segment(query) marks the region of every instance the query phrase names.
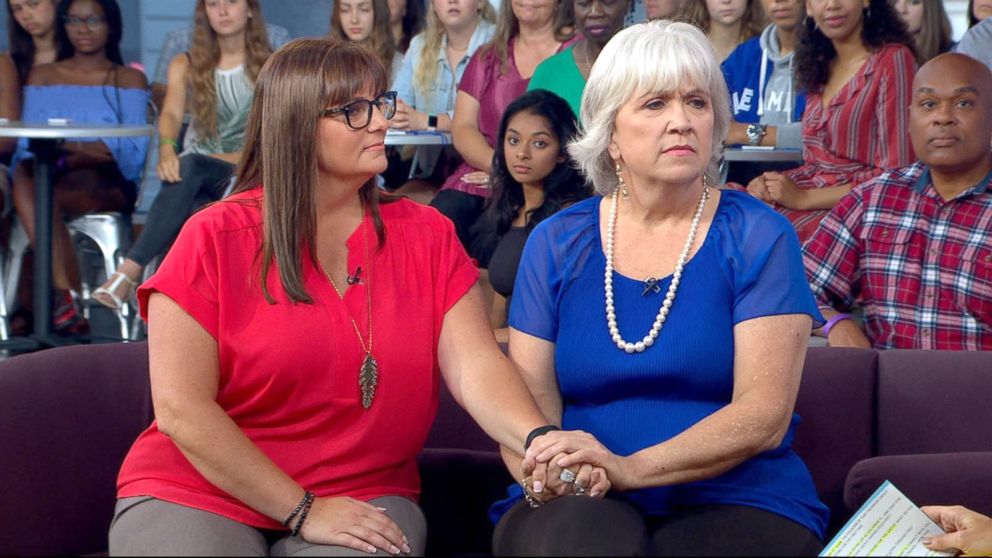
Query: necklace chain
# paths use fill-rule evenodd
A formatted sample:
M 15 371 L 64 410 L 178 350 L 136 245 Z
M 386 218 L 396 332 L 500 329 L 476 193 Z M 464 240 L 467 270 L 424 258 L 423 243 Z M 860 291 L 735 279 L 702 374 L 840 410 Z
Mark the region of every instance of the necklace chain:
M 372 286 L 371 267 L 368 257 L 367 235 L 364 220 L 362 223 L 363 242 L 366 270 L 366 295 L 369 325 L 368 344 L 367 346 L 354 318 L 350 318 L 361 346 L 366 355 L 371 355 L 373 343 L 373 326 L 372 321 L 371 290 Z M 330 282 L 335 291 L 342 300 L 344 299 L 343 293 L 338 288 L 333 278 L 322 262 L 318 260 L 322 270 Z
M 611 338 L 618 348 L 628 353 L 641 352 L 653 345 L 666 321 L 671 308 L 674 302 L 684 266 L 695 240 L 703 209 L 710 195 L 708 188 L 704 183 L 703 190 L 696 208 L 685 245 L 677 261 L 669 288 L 651 329 L 643 339 L 633 343 L 625 341 L 620 334 L 617 324 L 613 293 L 614 245 L 619 189 L 613 191 L 607 230 L 605 275 L 604 280 L 607 322 Z

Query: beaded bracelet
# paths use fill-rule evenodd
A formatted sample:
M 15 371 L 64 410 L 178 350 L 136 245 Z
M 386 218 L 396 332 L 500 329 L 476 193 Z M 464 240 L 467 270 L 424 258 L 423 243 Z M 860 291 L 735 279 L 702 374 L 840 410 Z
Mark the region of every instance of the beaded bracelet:
M 303 505 L 297 522 L 291 532 L 291 536 L 298 536 L 304 524 L 315 498 L 314 494 L 308 491 L 304 498 Z
M 290 522 L 301 512 L 305 505 L 308 500 L 313 498 L 313 494 L 306 490 L 304 496 L 300 502 L 296 507 L 282 523 L 283 526 L 289 526 Z

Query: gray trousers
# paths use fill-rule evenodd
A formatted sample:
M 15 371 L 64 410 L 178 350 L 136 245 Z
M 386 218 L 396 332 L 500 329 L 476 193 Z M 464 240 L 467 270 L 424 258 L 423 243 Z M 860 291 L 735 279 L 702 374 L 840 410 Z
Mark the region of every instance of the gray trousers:
M 311 544 L 298 537 L 292 537 L 286 532 L 261 530 L 213 513 L 145 496 L 118 499 L 109 534 L 109 555 L 114 556 L 327 556 L 373 556 L 364 552 L 341 546 Z M 369 503 L 386 509 L 386 515 L 396 523 L 408 539 L 412 556 L 423 556 L 426 542 L 426 520 L 418 505 L 409 499 L 397 496 L 388 496 L 371 500 Z

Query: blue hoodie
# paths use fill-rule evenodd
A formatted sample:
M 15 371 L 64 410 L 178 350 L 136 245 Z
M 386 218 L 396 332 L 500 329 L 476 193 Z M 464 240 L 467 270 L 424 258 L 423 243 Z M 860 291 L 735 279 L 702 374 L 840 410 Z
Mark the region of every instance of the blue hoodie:
M 731 97 L 731 108 L 734 120 L 744 123 L 762 123 L 779 127 L 777 147 L 788 148 L 801 148 L 801 120 L 805 107 L 805 93 L 794 91 L 794 76 L 792 67 L 794 52 L 781 56 L 775 24 L 765 28 L 761 35 L 745 42 L 736 48 L 721 65 Z M 765 100 L 764 107 L 759 100 Z

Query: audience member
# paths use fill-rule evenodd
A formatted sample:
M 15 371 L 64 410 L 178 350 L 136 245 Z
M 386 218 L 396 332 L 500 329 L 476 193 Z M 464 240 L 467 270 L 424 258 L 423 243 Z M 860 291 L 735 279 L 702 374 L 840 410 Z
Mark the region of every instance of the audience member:
M 969 0 L 967 9 L 968 19 L 968 25 L 970 29 L 980 22 L 992 16 L 992 1 L 988 0 Z
M 767 172 L 751 181 L 747 191 L 773 205 L 793 223 L 802 242 L 808 240 L 823 217 L 855 186 L 889 170 L 905 166 L 915 160 L 908 134 L 908 109 L 915 66 L 912 43 L 889 0 L 870 0 L 866 8 L 864 0 L 809 0 L 806 4 L 810 11 L 805 18 L 794 63 L 798 74 L 798 85 L 807 91 L 807 103 L 803 119 L 803 165 L 784 172 Z
M 926 506 L 921 509 L 948 534 L 924 538 L 924 544 L 931 550 L 952 553 L 959 553 L 966 556 L 992 556 L 992 518 L 983 515 L 961 506 Z
M 992 73 L 978 62 L 961 54 L 942 54 L 923 66 L 914 82 L 910 118 L 910 135 L 920 162 L 884 174 L 855 188 L 828 216 L 805 248 L 805 263 L 812 290 L 824 308 L 827 324 L 820 333 L 834 346 L 960 350 L 992 350 L 992 126 Z M 846 314 L 857 302 L 864 311 L 864 330 Z
M 493 327 L 497 329 L 497 341 L 506 342 L 506 306 L 511 297 L 521 255 L 527 238 L 535 226 L 561 209 L 589 196 L 591 192 L 584 180 L 576 171 L 565 147 L 577 133 L 577 122 L 567 103 L 556 95 L 545 90 L 534 90 L 524 94 L 508 106 L 501 121 L 491 170 L 493 194 L 487 201 L 485 212 L 472 229 L 471 253 L 483 268 L 488 269 L 488 280 L 496 294 L 490 315 Z
M 992 18 L 987 18 L 986 20 L 968 30 L 965 34 L 955 50 L 961 53 L 966 54 L 982 62 L 992 70 Z
M 686 0 L 644 0 L 643 4 L 648 20 L 663 19 L 670 19 L 676 16 L 682 8 L 682 6 Z
M 727 144 L 762 145 L 796 149 L 801 147 L 801 120 L 805 105 L 805 94 L 795 88 L 794 53 L 797 44 L 802 5 L 802 0 L 762 0 L 763 9 L 771 21 L 759 37 L 752 38 L 737 48 L 721 65 L 731 96 L 733 118 L 727 136 Z
M 551 432 L 535 438 L 525 455 L 524 468 L 547 462 L 549 472 L 574 481 L 576 495 L 553 499 L 537 509 L 513 497 L 492 511 L 499 513 L 510 504 L 494 535 L 495 555 L 647 555 L 651 556 L 812 555 L 821 547 L 828 511 L 818 500 L 809 472 L 790 446 L 796 421 L 793 411 L 812 320 L 820 317 L 804 277 L 798 239 L 787 221 L 763 204 L 741 192 L 711 188 L 730 116 L 727 89 L 706 36 L 691 24 L 656 21 L 624 29 L 605 47 L 590 75 L 582 105 L 583 135 L 568 148 L 602 197 L 584 200 L 537 225 L 524 249 L 511 306 L 509 352 L 546 417 L 575 432 Z M 607 470 L 616 498 L 589 499 L 586 483 L 573 476 L 578 456 Z
M 175 57 L 169 67 L 168 89 L 158 124 L 159 140 L 158 174 L 164 183 L 150 209 L 142 232 L 121 264 L 102 286 L 94 291 L 93 298 L 105 306 L 118 309 L 131 294 L 150 261 L 163 253 L 173 241 L 188 217 L 201 205 L 221 198 L 237 163 L 244 143 L 245 126 L 253 95 L 253 84 L 263 64 L 271 53 L 266 33 L 266 28 L 258 0 L 240 0 L 229 2 L 198 0 L 195 7 L 193 37 L 190 50 Z M 187 106 L 193 114 L 180 155 L 178 137 Z
M 420 0 L 387 0 L 390 15 L 389 24 L 397 50 L 401 53 L 406 53 L 413 38 L 420 33 L 424 26 L 424 3 Z
M 402 64 L 403 56 L 397 49 L 395 40 L 390 25 L 390 12 L 387 0 L 336 0 L 333 5 L 330 26 L 330 36 L 335 39 L 353 42 L 370 49 L 390 72 L 390 83 L 394 82 Z
M 119 7 L 115 0 L 61 0 L 57 8 L 58 62 L 35 66 L 24 89 L 22 116 L 25 121 L 44 122 L 51 118 L 65 118 L 77 124 L 119 124 L 146 125 L 148 100 L 147 81 L 141 72 L 124 66 L 119 47 L 122 34 L 122 21 Z M 131 212 L 136 199 L 137 187 L 146 159 L 148 138 L 105 138 L 97 140 L 83 139 L 66 141 L 54 175 L 53 273 L 54 295 L 54 328 L 58 331 L 69 330 L 82 319 L 70 291 L 78 284 L 78 272 L 65 221 L 87 213 L 106 211 Z M 34 164 L 26 140 L 20 140 L 13 161 L 13 198 L 18 217 L 33 244 L 35 229 L 35 209 Z
M 157 107 L 162 107 L 167 91 L 168 76 L 169 66 L 176 56 L 189 51 L 192 46 L 196 23 L 170 32 L 166 36 L 155 68 L 152 86 L 152 99 Z M 290 40 L 288 29 L 272 24 L 265 24 L 266 34 L 271 50 L 275 51 Z M 234 7 L 248 0 L 226 0 Z
M 528 90 L 544 89 L 552 92 L 567 101 L 576 117 L 579 113 L 583 91 L 592 66 L 605 44 L 619 31 L 624 27 L 625 18 L 631 9 L 631 0 L 573 0 L 573 8 L 576 34 L 581 37 L 568 48 L 548 58 L 536 68 L 528 86 Z
M 163 265 L 138 294 L 149 323 L 150 373 L 156 420 L 135 442 L 124 462 L 118 481 L 118 504 L 109 535 L 110 555 L 172 554 L 298 555 L 423 554 L 426 525 L 416 501 L 419 491 L 417 461 L 436 409 L 441 373 L 453 394 L 498 442 L 518 448 L 545 421 L 518 374 L 493 341 L 475 285 L 478 272 L 455 238 L 450 222 L 424 206 L 403 199 L 381 199 L 373 178 L 387 166 L 382 146 L 396 96 L 385 92 L 389 72 L 372 52 L 351 42 L 299 39 L 276 51 L 260 72 L 235 194 L 192 217 Z M 418 272 L 431 279 L 410 280 Z
M 413 38 L 393 87 L 398 93 L 397 112 L 390 124 L 392 128 L 403 130 L 427 130 L 450 131 L 455 103 L 456 88 L 473 54 L 484 44 L 490 41 L 495 31 L 495 12 L 487 0 L 432 0 L 427 16 L 425 31 Z M 455 164 L 438 163 L 443 154 L 451 151 L 435 146 L 426 146 L 416 149 L 417 175 L 426 179 L 431 194 L 446 177 L 446 172 Z M 390 165 L 400 167 L 403 181 L 409 173 L 408 166 L 394 159 Z
M 464 161 L 446 181 L 431 204 L 454 222 L 459 238 L 465 246 L 469 245 L 469 229 L 482 212 L 485 201 L 489 194 L 489 175 L 499 123 L 505 108 L 526 90 L 529 80 L 540 63 L 568 46 L 573 40 L 566 35 L 572 24 L 559 18 L 556 0 L 506 0 L 498 16 L 496 32 L 491 42 L 479 49 L 472 57 L 459 84 L 452 124 L 453 144 Z
M 681 18 L 692 22 L 705 32 L 717 56 L 718 61 L 722 62 L 741 44 L 760 34 L 767 21 L 758 0 L 686 0 L 682 8 Z
M 898 15 L 906 26 L 909 33 L 914 40 L 916 53 L 921 64 L 938 55 L 947 52 L 953 48 L 952 32 L 950 22 L 941 0 L 896 0 L 894 5 Z
M 55 62 L 60 48 L 56 31 L 56 12 L 57 0 L 7 0 L 8 14 L 8 25 L 9 55 L 16 67 L 19 82 L 24 85 L 32 68 L 37 65 Z

